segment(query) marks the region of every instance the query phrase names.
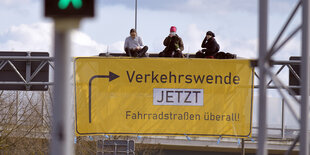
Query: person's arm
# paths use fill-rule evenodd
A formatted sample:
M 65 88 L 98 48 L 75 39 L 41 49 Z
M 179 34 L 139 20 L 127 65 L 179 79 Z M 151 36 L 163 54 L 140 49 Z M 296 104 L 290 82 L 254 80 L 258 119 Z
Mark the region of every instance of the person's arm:
M 126 38 L 125 40 L 124 47 L 125 52 L 126 50 L 126 48 L 127 50 L 129 46 L 128 43 L 128 38 Z
M 144 46 L 142 40 L 142 38 L 140 36 L 138 40 L 139 46 Z
M 205 37 L 201 45 L 202 48 L 206 48 L 206 47 L 207 43 L 206 45 L 207 37 Z
M 181 52 L 184 50 L 184 44 L 182 40 L 182 38 L 178 38 L 180 39 L 179 44 L 179 48 Z
M 171 38 L 171 36 L 170 38 L 169 36 L 165 38 L 164 43 L 163 41 L 164 46 L 168 46 L 170 42 Z

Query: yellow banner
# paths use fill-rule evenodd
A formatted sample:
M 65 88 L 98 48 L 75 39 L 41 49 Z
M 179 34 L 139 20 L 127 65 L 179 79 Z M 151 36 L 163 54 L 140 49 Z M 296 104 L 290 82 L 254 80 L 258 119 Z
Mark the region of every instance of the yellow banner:
M 165 135 L 217 136 L 234 137 L 246 137 L 251 136 L 252 118 L 253 76 L 253 67 L 251 69 L 249 60 L 222 60 L 200 59 L 178 59 L 156 58 L 143 58 L 139 59 L 127 58 L 110 58 L 88 57 L 75 58 L 75 97 L 76 135 L 112 134 Z

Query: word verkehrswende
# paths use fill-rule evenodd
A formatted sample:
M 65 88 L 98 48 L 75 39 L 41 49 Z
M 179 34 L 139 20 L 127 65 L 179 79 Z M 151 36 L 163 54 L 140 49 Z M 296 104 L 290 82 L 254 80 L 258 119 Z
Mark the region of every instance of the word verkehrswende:
M 152 71 L 148 73 L 141 73 L 134 71 L 126 71 L 127 77 L 129 82 L 132 83 L 180 83 L 193 84 L 191 83 L 200 84 L 222 84 L 233 85 L 237 85 L 239 84 L 241 80 L 239 76 L 238 75 L 234 75 L 230 72 L 224 75 L 216 74 L 177 74 L 170 71 L 165 74 L 161 74 L 157 73 L 154 71 Z

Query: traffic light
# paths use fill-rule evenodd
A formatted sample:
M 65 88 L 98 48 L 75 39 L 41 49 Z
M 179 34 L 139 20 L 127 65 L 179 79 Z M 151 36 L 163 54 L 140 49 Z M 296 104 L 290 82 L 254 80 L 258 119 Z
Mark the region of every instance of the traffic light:
M 45 15 L 46 17 L 61 18 L 65 18 L 74 17 L 78 18 L 87 17 L 93 17 L 94 15 L 94 0 L 45 0 L 45 5 L 44 3 L 45 9 Z
M 71 2 L 73 6 L 75 9 L 80 9 L 83 5 L 83 1 L 81 0 L 59 0 L 58 5 L 59 8 L 63 10 L 67 9 L 69 6 Z

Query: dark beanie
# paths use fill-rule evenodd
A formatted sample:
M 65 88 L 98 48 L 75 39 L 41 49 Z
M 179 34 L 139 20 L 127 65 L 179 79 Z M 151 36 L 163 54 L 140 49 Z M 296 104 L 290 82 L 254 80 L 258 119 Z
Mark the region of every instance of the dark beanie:
M 135 29 L 131 29 L 130 32 L 130 33 L 134 33 L 132 32 L 136 33 L 136 30 Z
M 205 34 L 210 35 L 213 37 L 215 37 L 215 34 L 211 31 L 209 31 Z

